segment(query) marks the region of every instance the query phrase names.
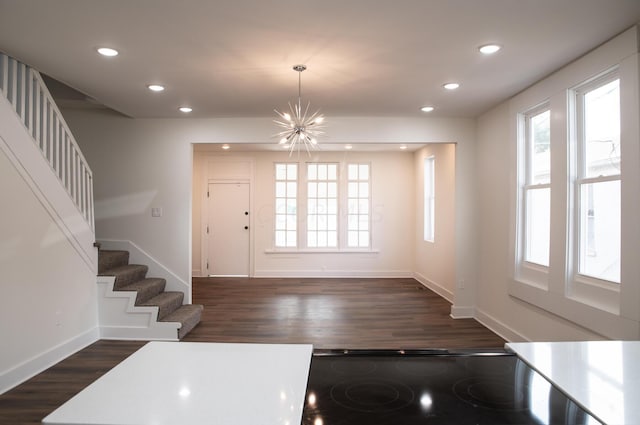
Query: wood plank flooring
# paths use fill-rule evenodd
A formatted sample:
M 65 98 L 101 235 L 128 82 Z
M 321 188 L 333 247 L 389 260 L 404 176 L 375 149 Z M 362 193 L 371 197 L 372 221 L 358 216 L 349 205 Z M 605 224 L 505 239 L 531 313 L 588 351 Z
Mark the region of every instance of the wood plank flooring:
M 193 302 L 205 304 L 202 321 L 184 340 L 188 341 L 219 342 L 311 343 L 317 348 L 502 348 L 505 341 L 472 319 L 453 320 L 449 316 L 451 304 L 412 279 L 259 279 L 237 278 L 193 278 Z M 142 346 L 145 342 L 101 340 L 91 345 L 24 383 L 0 396 L 0 424 L 39 424 L 44 417 Z
M 505 341 L 472 319 L 450 319 L 450 303 L 413 279 L 258 279 L 236 278 L 195 278 L 193 284 L 193 302 L 204 304 L 203 321 L 183 340 L 190 341 L 295 343 L 310 343 L 319 348 L 458 348 L 502 347 Z

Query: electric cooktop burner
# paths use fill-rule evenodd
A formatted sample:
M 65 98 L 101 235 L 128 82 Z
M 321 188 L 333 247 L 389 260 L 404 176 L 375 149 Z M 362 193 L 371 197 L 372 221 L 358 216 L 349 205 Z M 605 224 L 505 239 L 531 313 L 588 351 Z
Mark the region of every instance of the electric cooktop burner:
M 359 425 L 468 424 L 599 424 L 596 420 L 514 355 L 504 352 L 470 353 L 451 353 L 445 350 L 423 350 L 401 351 L 377 350 L 315 350 L 312 360 L 302 423 L 306 425 Z

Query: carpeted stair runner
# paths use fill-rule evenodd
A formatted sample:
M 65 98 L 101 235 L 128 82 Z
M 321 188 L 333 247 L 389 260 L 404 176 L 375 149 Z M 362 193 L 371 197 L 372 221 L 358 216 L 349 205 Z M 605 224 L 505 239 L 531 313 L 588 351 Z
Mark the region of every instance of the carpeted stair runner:
M 178 339 L 181 339 L 197 325 L 200 321 L 203 306 L 191 304 L 183 305 L 184 296 L 182 292 L 165 291 L 166 280 L 159 278 L 146 278 L 148 267 L 144 265 L 129 264 L 129 251 L 123 251 L 107 250 L 99 249 L 98 274 L 102 276 L 115 276 L 114 291 L 133 291 L 137 292 L 135 306 L 158 306 L 158 321 L 169 322 L 180 322 L 182 326 L 178 331 Z

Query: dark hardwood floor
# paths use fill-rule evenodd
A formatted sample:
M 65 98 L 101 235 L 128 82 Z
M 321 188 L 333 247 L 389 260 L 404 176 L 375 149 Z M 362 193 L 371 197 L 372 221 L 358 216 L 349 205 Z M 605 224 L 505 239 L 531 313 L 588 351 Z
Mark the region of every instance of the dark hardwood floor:
M 196 342 L 312 343 L 317 348 L 501 348 L 505 341 L 472 319 L 453 320 L 449 316 L 451 304 L 412 279 L 256 279 L 234 278 L 193 278 L 193 302 L 205 304 L 202 321 L 184 340 Z M 101 340 L 73 355 L 19 386 L 0 396 L 0 424 L 38 424 L 48 414 L 145 344 L 144 342 Z

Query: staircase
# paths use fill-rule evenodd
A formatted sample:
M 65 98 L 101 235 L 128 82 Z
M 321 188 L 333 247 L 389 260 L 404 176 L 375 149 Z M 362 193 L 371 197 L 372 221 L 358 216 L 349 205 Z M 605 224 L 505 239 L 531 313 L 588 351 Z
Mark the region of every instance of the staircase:
M 175 291 L 165 291 L 166 280 L 161 278 L 151 278 L 145 277 L 149 268 L 145 265 L 129 264 L 129 251 L 100 249 L 98 256 L 98 276 L 115 276 L 113 283 L 113 294 L 121 293 L 125 296 L 135 297 L 134 304 L 131 313 L 135 313 L 136 308 L 144 312 L 149 312 L 149 307 L 157 309 L 156 322 L 177 324 L 177 340 L 181 339 L 195 327 L 200 321 L 203 306 L 192 304 L 183 305 L 184 293 Z

